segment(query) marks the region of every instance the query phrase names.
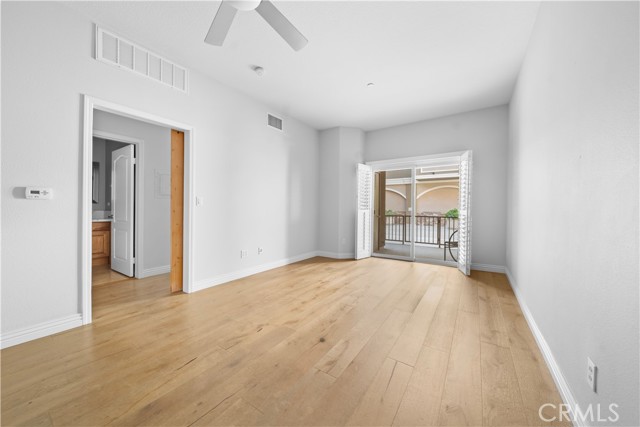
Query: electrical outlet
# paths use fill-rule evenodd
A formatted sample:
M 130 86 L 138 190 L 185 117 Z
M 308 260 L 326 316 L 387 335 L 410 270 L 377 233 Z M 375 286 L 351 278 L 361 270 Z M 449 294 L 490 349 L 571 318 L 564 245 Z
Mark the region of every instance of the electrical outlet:
M 261 255 L 263 253 L 263 249 L 262 247 L 258 247 L 257 250 L 258 255 Z
M 597 367 L 594 363 L 590 358 L 587 358 L 588 368 L 587 379 L 590 386 L 593 392 L 596 392 L 597 381 Z
M 248 251 L 246 250 L 241 250 L 240 256 L 241 258 L 245 258 L 248 257 Z

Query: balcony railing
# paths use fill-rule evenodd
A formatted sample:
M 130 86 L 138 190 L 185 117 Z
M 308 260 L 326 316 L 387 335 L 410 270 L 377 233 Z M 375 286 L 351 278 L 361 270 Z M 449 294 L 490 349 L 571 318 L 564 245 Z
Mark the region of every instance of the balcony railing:
M 448 241 L 453 232 L 458 229 L 458 218 L 451 218 L 443 216 L 416 215 L 416 225 L 415 242 L 423 244 L 438 245 L 440 248 L 444 243 Z M 411 242 L 411 215 L 386 215 L 386 227 L 385 240 L 404 243 Z M 452 238 L 457 242 L 457 232 Z

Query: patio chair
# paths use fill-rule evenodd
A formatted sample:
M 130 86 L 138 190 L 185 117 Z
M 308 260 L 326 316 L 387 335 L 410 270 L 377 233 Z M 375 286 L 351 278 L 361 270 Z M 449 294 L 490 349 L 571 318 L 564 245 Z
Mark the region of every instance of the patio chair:
M 449 253 L 453 261 L 457 262 L 457 259 L 453 254 L 451 250 L 453 248 L 457 248 L 459 247 L 459 243 L 457 240 L 453 240 L 455 234 L 458 233 L 458 229 L 456 229 L 450 235 L 448 240 L 444 242 L 444 259 L 446 262 L 447 258 L 447 251 L 449 251 Z

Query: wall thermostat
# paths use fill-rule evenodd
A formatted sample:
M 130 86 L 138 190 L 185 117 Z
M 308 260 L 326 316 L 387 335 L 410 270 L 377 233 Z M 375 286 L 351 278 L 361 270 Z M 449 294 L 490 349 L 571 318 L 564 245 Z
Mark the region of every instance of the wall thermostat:
M 29 199 L 39 200 L 50 199 L 52 198 L 52 188 L 36 187 L 26 187 L 25 194 L 26 198 Z

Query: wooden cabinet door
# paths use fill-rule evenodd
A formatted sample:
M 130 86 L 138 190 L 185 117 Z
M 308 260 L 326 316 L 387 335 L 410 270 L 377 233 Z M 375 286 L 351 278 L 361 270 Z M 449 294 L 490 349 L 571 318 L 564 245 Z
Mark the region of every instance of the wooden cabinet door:
M 106 222 L 107 223 L 94 223 L 92 234 L 92 265 L 108 265 L 110 262 L 110 237 L 111 233 L 110 228 L 110 223 Z
M 92 251 L 93 257 L 98 257 L 105 256 L 105 244 L 106 232 L 102 231 L 94 231 L 92 237 Z

